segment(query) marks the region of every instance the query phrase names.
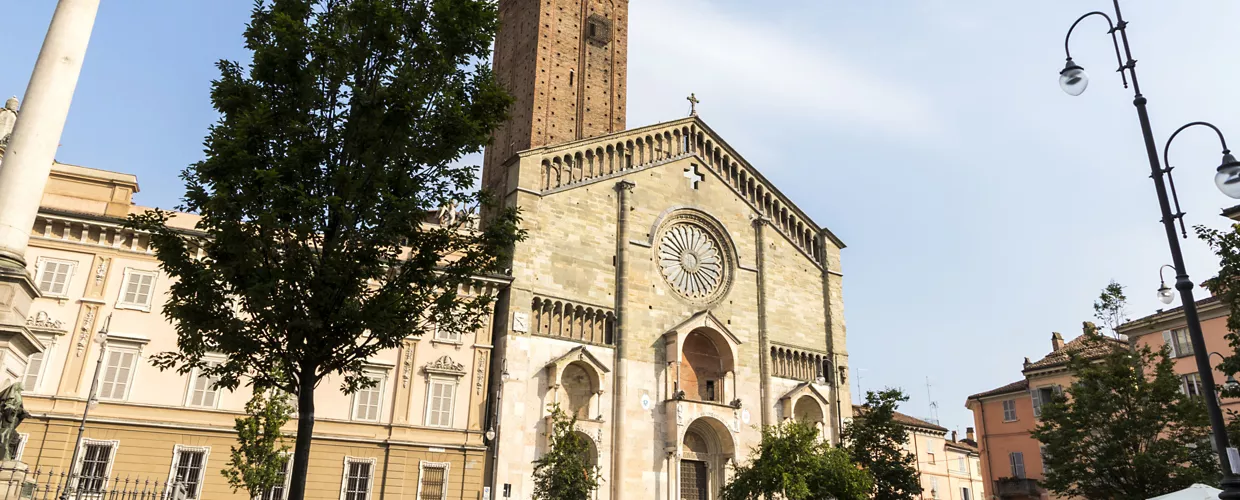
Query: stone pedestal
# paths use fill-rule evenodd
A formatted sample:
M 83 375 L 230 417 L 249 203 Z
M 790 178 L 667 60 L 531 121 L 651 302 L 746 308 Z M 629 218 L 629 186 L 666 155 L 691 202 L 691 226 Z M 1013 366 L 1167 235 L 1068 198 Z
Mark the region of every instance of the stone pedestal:
M 27 479 L 28 466 L 24 463 L 17 461 L 2 461 L 0 465 L 0 499 L 7 500 L 31 499 L 36 486 L 34 482 Z
M 0 265 L 0 387 L 4 387 L 15 380 L 19 380 L 24 373 L 30 356 L 43 350 L 42 344 L 29 330 L 26 325 L 32 303 L 39 295 L 30 276 L 26 270 Z

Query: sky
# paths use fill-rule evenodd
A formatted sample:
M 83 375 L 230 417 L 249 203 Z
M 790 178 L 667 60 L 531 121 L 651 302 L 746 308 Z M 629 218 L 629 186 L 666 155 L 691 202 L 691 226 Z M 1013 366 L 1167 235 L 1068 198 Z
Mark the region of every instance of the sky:
M 1109 1 L 891 0 L 886 2 L 693 0 L 632 0 L 630 7 L 628 126 L 635 127 L 685 116 L 689 92 L 699 97 L 699 115 L 807 214 L 845 241 L 842 260 L 852 390 L 900 387 L 912 398 L 900 410 L 918 417 L 931 416 L 934 401 L 942 425 L 963 432 L 974 420 L 964 406 L 967 396 L 1021 379 L 1021 360 L 1047 355 L 1052 331 L 1073 338 L 1093 315 L 1092 302 L 1111 279 L 1127 286 L 1131 319 L 1155 312 L 1158 268 L 1170 261 L 1130 91 L 1122 86 L 1103 19 L 1085 20 L 1073 35 L 1074 58 L 1092 77 L 1085 95 L 1070 98 L 1057 87 L 1065 33 L 1073 21 L 1089 9 L 1111 10 Z M 63 162 L 137 174 L 141 187 L 137 203 L 172 209 L 184 190 L 178 172 L 202 156 L 202 139 L 216 116 L 207 95 L 219 59 L 249 61 L 240 38 L 252 2 L 248 0 L 104 0 L 100 10 L 57 158 Z M 1189 121 L 1210 120 L 1240 143 L 1237 50 L 1240 46 L 1240 4 L 1226 0 L 1129 0 L 1122 5 L 1159 147 L 1172 131 Z M 1170 154 L 1188 224 L 1227 227 L 1218 210 L 1237 203 L 1217 192 L 1211 181 L 1221 153 L 1215 138 L 1203 129 L 1181 134 Z M 6 2 L 0 40 L 0 94 L 22 96 L 55 5 L 53 0 Z M 1191 236 L 1182 242 L 1190 274 L 1197 283 L 1218 271 L 1208 247 Z

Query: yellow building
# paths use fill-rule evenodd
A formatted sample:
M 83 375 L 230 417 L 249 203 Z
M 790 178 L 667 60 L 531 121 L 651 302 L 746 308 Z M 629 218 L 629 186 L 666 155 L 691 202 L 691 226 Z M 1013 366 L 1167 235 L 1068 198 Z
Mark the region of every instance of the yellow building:
M 114 489 L 117 476 L 186 483 L 191 498 L 245 498 L 245 493 L 232 493 L 221 473 L 235 440 L 233 425 L 251 394 L 216 390 L 205 376 L 156 370 L 148 361 L 153 354 L 176 349 L 176 332 L 160 311 L 171 280 L 161 271 L 145 236 L 121 228 L 122 217 L 146 209 L 131 203 L 138 186 L 135 176 L 69 165 L 55 164 L 31 236 L 26 262 L 42 296 L 35 301 L 26 326 L 45 346 L 44 352 L 31 359 L 24 377 L 26 407 L 33 415 L 20 426 L 24 441 L 20 458 L 46 482 L 48 472 L 68 470 L 87 393 L 104 347 L 97 395 L 99 403 L 90 413 L 75 470 L 100 489 Z M 388 498 L 479 499 L 486 452 L 482 433 L 491 342 L 490 322 L 477 332 L 456 336 L 438 333 L 431 338 L 409 339 L 404 347 L 381 353 L 367 364 L 378 386 L 349 396 L 339 392 L 340 379 L 326 380 L 316 394 L 316 426 L 306 498 L 354 500 Z M 478 277 L 473 293 L 494 294 L 507 285 L 507 279 Z M 173 224 L 191 228 L 195 217 L 181 213 Z M 283 498 L 283 486 L 266 497 Z M 106 324 L 106 346 L 97 342 Z

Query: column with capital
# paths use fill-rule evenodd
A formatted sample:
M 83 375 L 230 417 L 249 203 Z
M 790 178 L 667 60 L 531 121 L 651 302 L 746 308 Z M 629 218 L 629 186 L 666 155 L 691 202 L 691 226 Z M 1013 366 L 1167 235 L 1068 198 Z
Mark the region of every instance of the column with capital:
M 40 295 L 26 266 L 26 249 L 67 116 L 99 5 L 99 0 L 59 0 L 19 110 L 15 99 L 5 102 L 5 113 L 16 113 L 17 118 L 3 148 L 3 158 L 0 162 L 0 385 L 22 377 L 30 355 L 42 351 L 43 347 L 25 326 L 32 302 Z M 13 469 L 9 461 L 0 464 L 0 491 L 7 483 L 12 486 L 24 472 Z

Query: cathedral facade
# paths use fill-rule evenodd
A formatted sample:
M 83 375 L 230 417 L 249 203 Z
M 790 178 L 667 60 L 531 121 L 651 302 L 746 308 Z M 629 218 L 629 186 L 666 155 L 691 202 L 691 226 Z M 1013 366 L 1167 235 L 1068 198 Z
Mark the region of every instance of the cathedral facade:
M 483 183 L 509 206 L 519 207 L 528 236 L 513 249 L 512 282 L 497 302 L 490 417 L 492 463 L 487 478 L 494 498 L 531 498 L 533 462 L 547 450 L 550 408 L 555 405 L 576 416 L 578 429 L 591 445 L 589 460 L 598 466 L 603 480 L 595 498 L 715 499 L 734 462 L 743 462 L 760 439 L 760 427 L 793 418 L 816 422 L 826 439 L 837 442 L 843 421 L 851 415 L 839 255 L 844 243 L 805 214 L 697 116 L 631 129 L 625 123 L 627 0 L 503 0 L 494 63 L 496 75 L 516 99 L 510 119 L 497 133 L 485 156 Z

